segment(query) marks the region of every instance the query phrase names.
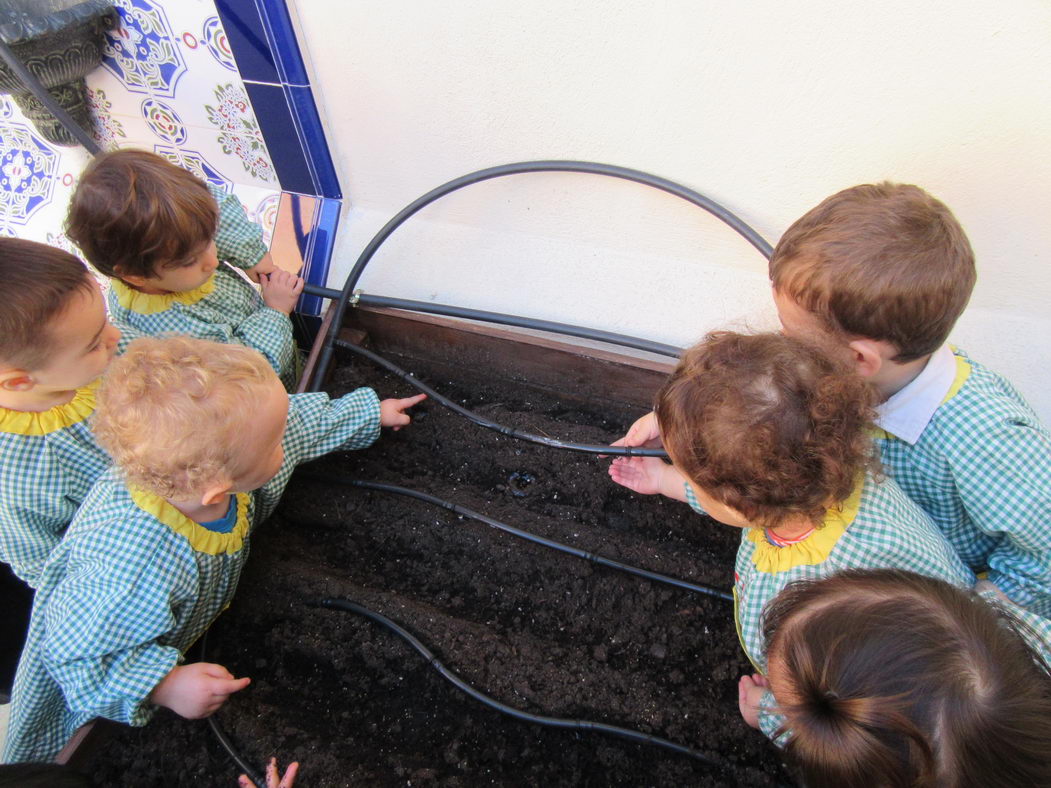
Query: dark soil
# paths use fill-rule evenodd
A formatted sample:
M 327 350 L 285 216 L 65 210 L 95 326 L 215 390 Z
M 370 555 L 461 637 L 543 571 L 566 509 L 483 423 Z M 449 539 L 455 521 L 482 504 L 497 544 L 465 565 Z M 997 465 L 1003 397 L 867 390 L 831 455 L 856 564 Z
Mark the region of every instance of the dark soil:
M 608 460 L 522 443 L 476 426 L 435 403 L 417 407 L 414 424 L 363 451 L 332 455 L 297 471 L 274 517 L 257 530 L 236 601 L 213 627 L 206 657 L 253 681 L 225 705 L 217 715 L 250 762 L 262 765 L 270 755 L 302 761 L 300 786 L 657 786 L 790 784 L 774 748 L 739 719 L 735 680 L 749 668 L 734 631 L 732 603 L 640 579 L 544 548 L 409 498 L 310 480 L 311 470 L 397 484 L 431 493 L 532 532 L 640 567 L 728 589 L 739 532 L 692 514 L 686 506 L 618 488 L 607 477 Z M 145 729 L 120 728 L 89 765 L 99 786 L 234 786 L 236 771 L 203 722 L 183 720 L 163 709 Z M 641 409 L 572 402 L 524 385 L 392 357 L 465 406 L 514 427 L 573 441 L 605 444 L 622 434 Z M 510 705 L 534 713 L 596 721 L 636 729 L 700 749 L 726 765 L 720 770 L 667 750 L 593 732 L 579 733 L 522 722 L 482 706 L 453 687 L 395 634 L 357 615 L 311 606 L 324 596 L 349 598 L 393 618 L 420 638 L 446 665 L 476 687 Z M 331 389 L 336 395 L 362 384 L 374 385 L 382 396 L 409 396 L 414 390 L 357 359 L 343 358 Z

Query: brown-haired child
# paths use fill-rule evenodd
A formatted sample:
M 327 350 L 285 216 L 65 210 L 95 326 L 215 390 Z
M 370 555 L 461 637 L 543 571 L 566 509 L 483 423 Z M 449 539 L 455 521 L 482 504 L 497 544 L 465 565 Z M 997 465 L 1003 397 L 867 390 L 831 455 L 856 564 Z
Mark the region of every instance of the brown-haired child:
M 262 229 L 248 220 L 241 202 L 158 155 L 136 149 L 122 149 L 97 156 L 82 172 L 69 207 L 66 230 L 95 268 L 112 279 L 107 302 L 116 325 L 133 329 L 136 335 L 182 334 L 227 343 L 238 342 L 261 352 L 290 389 L 295 379 L 295 349 L 289 317 L 303 288 L 302 279 L 276 267 L 262 239 Z M 246 280 L 221 262 L 242 269 L 263 288 L 261 297 Z
M 112 363 L 103 380 L 93 426 L 100 442 L 114 458 L 115 467 L 98 479 L 40 576 L 26 645 L 16 678 L 3 761 L 50 760 L 79 726 L 98 716 L 133 725 L 145 725 L 158 704 L 189 718 L 208 716 L 249 681 L 235 678 L 222 666 L 208 663 L 182 664 L 184 653 L 231 601 L 247 554 L 252 529 L 272 513 L 296 465 L 337 449 L 365 448 L 378 438 L 381 426 L 399 428 L 411 421 L 405 411 L 424 397 L 380 400 L 371 388 L 361 388 L 335 401 L 322 392 L 289 396 L 263 356 L 248 348 L 183 337 L 137 339 Z
M 796 221 L 782 236 L 768 265 L 776 304 L 785 331 L 794 336 L 820 335 L 831 338 L 859 372 L 877 386 L 883 399 L 876 421 L 883 431 L 878 441 L 887 472 L 932 519 L 974 571 L 988 570 L 988 582 L 1013 601 L 1051 618 L 1051 434 L 1017 391 L 1004 378 L 946 344 L 949 333 L 968 302 L 976 277 L 973 253 L 961 226 L 945 205 L 915 185 L 884 183 L 851 187 L 829 197 Z
M 109 322 L 98 283 L 80 260 L 61 249 L 26 240 L 0 237 L 0 279 L 6 286 L 0 305 L 0 559 L 34 587 L 44 563 L 94 482 L 110 464 L 109 457 L 98 445 L 86 421 L 94 409 L 96 381 L 113 356 L 121 333 Z
M 746 335 L 716 331 L 686 351 L 656 397 L 655 412 L 672 465 L 657 458 L 618 458 L 610 465 L 612 480 L 642 494 L 658 493 L 679 500 L 725 524 L 743 529 L 735 566 L 734 591 L 738 629 L 746 654 L 761 672 L 765 666 L 765 651 L 759 617 L 766 604 L 793 580 L 826 576 L 845 568 L 892 567 L 913 570 L 960 585 L 970 585 L 975 579 L 931 522 L 891 480 L 879 481 L 871 470 L 871 443 L 867 434 L 874 393 L 863 380 L 815 346 L 778 334 Z
M 886 570 L 848 571 L 824 579 L 791 584 L 766 607 L 763 628 L 768 646 L 768 677 L 774 709 L 784 714 L 784 725 L 773 733 L 784 742 L 786 759 L 796 768 L 803 784 L 815 788 L 867 788 L 871 786 L 1051 786 L 1051 760 L 1047 756 L 1051 733 L 1051 674 L 1046 660 L 1051 624 L 1010 604 L 1002 608 L 945 582 L 909 572 Z M 742 712 L 750 724 L 757 725 L 756 693 L 742 699 Z

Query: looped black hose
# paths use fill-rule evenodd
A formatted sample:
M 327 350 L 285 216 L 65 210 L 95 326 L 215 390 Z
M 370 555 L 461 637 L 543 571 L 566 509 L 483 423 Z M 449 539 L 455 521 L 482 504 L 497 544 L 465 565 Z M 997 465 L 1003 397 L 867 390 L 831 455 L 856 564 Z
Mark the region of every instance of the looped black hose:
M 655 449 L 639 447 L 622 447 L 584 444 L 559 440 L 522 431 L 497 423 L 461 406 L 428 386 L 411 374 L 379 355 L 358 345 L 338 338 L 335 344 L 341 348 L 349 350 L 366 358 L 401 378 L 443 406 L 463 416 L 475 424 L 510 437 L 554 448 L 591 454 L 644 457 L 668 457 L 667 453 L 662 449 Z
M 723 767 L 721 763 L 699 751 L 660 737 L 638 731 L 598 722 L 538 715 L 516 709 L 485 694 L 471 686 L 443 664 L 421 641 L 391 619 L 347 599 L 330 599 L 322 599 L 319 603 L 323 607 L 351 612 L 368 618 L 388 628 L 404 639 L 420 654 L 445 678 L 463 692 L 491 708 L 518 719 L 547 726 L 581 730 L 591 730 L 622 737 L 637 742 L 659 746 L 691 757 L 712 766 Z
M 218 711 L 207 717 L 208 725 L 220 744 L 229 756 L 236 764 L 242 773 L 246 774 L 257 788 L 263 788 L 266 784 L 262 775 L 254 769 L 240 753 L 219 722 L 217 717 Z M 200 661 L 206 661 L 208 630 L 206 630 L 200 640 Z
M 772 253 L 772 247 L 762 236 L 736 215 L 713 200 L 693 190 L 667 179 L 637 170 L 594 162 L 546 160 L 514 163 L 478 170 L 450 181 L 424 194 L 402 209 L 381 228 L 362 251 L 346 280 L 319 356 L 313 380 L 309 382 L 308 390 L 318 390 L 331 362 L 336 337 L 343 324 L 345 313 L 362 273 L 377 250 L 396 229 L 419 210 L 444 196 L 467 186 L 487 180 L 508 175 L 543 172 L 570 172 L 592 174 L 614 177 L 638 183 L 664 191 L 700 207 L 722 221 L 743 237 L 768 259 Z M 524 319 L 518 325 L 526 325 Z
M 522 530 L 469 509 L 426 493 L 386 483 L 344 478 L 328 473 L 310 470 L 299 472 L 298 477 L 340 485 L 350 486 L 407 496 L 435 505 L 461 516 L 476 520 L 497 529 L 531 542 L 575 556 L 603 566 L 625 572 L 642 578 L 733 602 L 732 594 L 713 587 L 688 581 L 637 567 Z

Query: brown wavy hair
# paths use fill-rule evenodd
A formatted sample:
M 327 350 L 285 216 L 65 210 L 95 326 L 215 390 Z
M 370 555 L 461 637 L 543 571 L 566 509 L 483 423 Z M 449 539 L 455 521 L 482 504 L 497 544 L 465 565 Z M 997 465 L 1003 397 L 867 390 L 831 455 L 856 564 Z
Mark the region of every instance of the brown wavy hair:
M 943 344 L 970 298 L 976 279 L 974 254 L 964 231 L 948 207 L 918 186 L 885 182 L 855 186 L 828 197 L 793 223 L 780 239 L 768 264 L 773 288 L 797 302 L 833 332 L 889 342 L 897 348 L 896 362 L 907 362 L 930 354 Z
M 0 363 L 30 371 L 47 366 L 49 356 L 55 351 L 51 329 L 55 321 L 69 305 L 74 294 L 89 294 L 94 283 L 89 269 L 76 257 L 61 249 L 33 241 L 13 238 L 0 238 L 0 280 L 5 288 L 0 303 Z
M 940 788 L 1051 785 L 1051 672 L 1043 657 L 1027 641 L 1039 643 L 1039 637 L 1006 609 L 943 581 L 900 570 L 849 570 L 824 579 L 792 583 L 765 608 L 763 625 L 775 697 L 785 718 L 786 756 L 810 788 L 873 788 L 877 786 Z
M 710 496 L 741 513 L 754 525 L 773 528 L 788 517 L 802 514 L 818 522 L 831 505 L 846 499 L 853 490 L 859 473 L 872 462 L 872 444 L 866 428 L 874 416 L 875 391 L 850 369 L 814 344 L 772 333 L 748 335 L 719 330 L 685 351 L 678 365 L 657 394 L 655 409 L 664 444 L 677 468 Z
M 107 276 L 120 278 L 121 274 L 150 277 L 163 268 L 176 268 L 192 264 L 204 247 L 214 239 L 218 223 L 218 208 L 206 185 L 192 174 L 157 154 L 135 149 L 123 149 L 99 155 L 83 170 L 71 201 L 66 222 L 66 232 L 77 244 L 92 265 Z

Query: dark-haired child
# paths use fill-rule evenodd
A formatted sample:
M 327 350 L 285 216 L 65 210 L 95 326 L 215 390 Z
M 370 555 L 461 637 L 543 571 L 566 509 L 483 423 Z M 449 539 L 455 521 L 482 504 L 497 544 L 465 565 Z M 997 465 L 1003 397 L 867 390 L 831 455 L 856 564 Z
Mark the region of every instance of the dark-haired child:
M 913 185 L 883 183 L 855 186 L 828 197 L 793 224 L 780 239 L 768 266 L 783 329 L 792 336 L 825 336 L 881 393 L 877 422 L 883 431 L 878 441 L 886 471 L 930 517 L 975 572 L 988 571 L 988 583 L 1015 602 L 1051 619 L 1051 433 L 1007 380 L 945 343 L 967 303 L 976 280 L 974 255 L 962 227 L 945 204 Z
M 295 346 L 289 317 L 303 288 L 302 279 L 276 267 L 262 239 L 262 229 L 247 219 L 241 202 L 158 155 L 136 149 L 122 149 L 97 156 L 82 173 L 70 204 L 66 230 L 93 266 L 112 280 L 107 302 L 115 323 L 141 336 L 175 333 L 226 343 L 240 343 L 262 352 L 289 390 L 295 379 Z M 241 276 L 222 262 L 243 270 L 261 285 L 262 296 Z
M 868 431 L 875 393 L 860 377 L 813 345 L 778 334 L 746 335 L 716 331 L 684 354 L 656 397 L 655 411 L 662 439 L 673 465 L 656 458 L 617 458 L 609 469 L 616 482 L 644 495 L 658 493 L 683 502 L 723 523 L 743 529 L 735 566 L 735 614 L 743 648 L 760 673 L 765 669 L 765 651 L 759 618 L 765 605 L 793 580 L 822 577 L 847 568 L 895 567 L 915 571 L 968 587 L 975 579 L 927 516 L 890 480 L 879 481 L 870 469 L 873 449 Z
M 0 279 L 6 286 L 0 305 L 0 558 L 31 586 L 35 586 L 44 563 L 94 482 L 110 464 L 109 456 L 97 445 L 87 421 L 94 409 L 97 380 L 113 356 L 121 333 L 108 320 L 100 288 L 83 262 L 60 249 L 26 240 L 0 237 Z
M 769 685 L 776 710 L 785 715 L 782 729 L 768 732 L 783 739 L 786 758 L 809 788 L 867 788 L 871 786 L 998 786 L 1003 787 L 1051 785 L 1051 676 L 1047 661 L 1051 628 L 1046 620 L 1012 605 L 990 604 L 971 591 L 916 573 L 887 569 L 843 572 L 824 579 L 792 583 L 769 604 L 764 614 Z M 742 713 L 749 724 L 758 725 L 758 689 L 742 691 Z

